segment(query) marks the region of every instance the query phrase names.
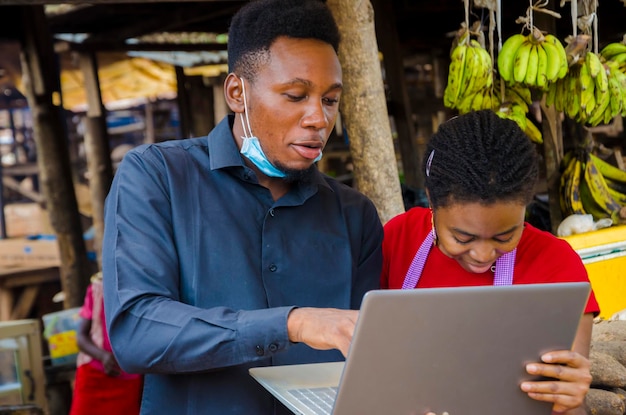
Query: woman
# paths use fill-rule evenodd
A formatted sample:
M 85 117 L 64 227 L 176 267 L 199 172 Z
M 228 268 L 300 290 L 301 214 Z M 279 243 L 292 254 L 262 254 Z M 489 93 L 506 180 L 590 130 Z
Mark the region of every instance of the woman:
M 525 207 L 533 198 L 538 171 L 538 160 L 532 143 L 514 121 L 501 118 L 492 111 L 484 110 L 458 116 L 441 125 L 430 141 L 425 156 L 425 187 L 431 209 L 416 207 L 390 220 L 385 226 L 383 249 L 384 262 L 381 283 L 383 288 L 413 288 L 545 283 L 571 281 L 588 281 L 586 270 L 578 254 L 564 241 L 525 222 Z M 595 296 L 591 293 L 584 315 L 581 319 L 572 350 L 553 351 L 542 356 L 542 362 L 529 364 L 526 368 L 530 374 L 554 378 L 540 382 L 523 382 L 520 387 L 533 399 L 553 403 L 553 413 L 584 414 L 584 398 L 591 382 L 590 365 L 588 360 L 593 318 L 600 311 Z
M 105 325 L 103 300 L 102 277 L 100 271 L 91 278 L 80 313 L 81 320 L 77 336 L 77 341 L 80 351 L 77 358 L 77 366 L 71 411 L 69 415 L 139 415 L 143 383 L 143 375 L 127 373 L 121 370 L 112 352 Z

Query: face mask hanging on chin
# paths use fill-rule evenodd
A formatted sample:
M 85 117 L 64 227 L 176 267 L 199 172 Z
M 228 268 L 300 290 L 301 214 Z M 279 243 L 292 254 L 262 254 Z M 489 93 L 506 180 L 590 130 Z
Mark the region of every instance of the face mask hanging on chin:
M 251 129 L 248 116 L 247 103 L 245 91 L 245 87 L 243 78 L 241 78 L 242 84 L 242 93 L 244 101 L 245 121 L 244 123 L 243 114 L 239 114 L 241 119 L 242 127 L 244 131 L 244 136 L 241 137 L 243 141 L 242 147 L 240 153 L 250 160 L 261 172 L 270 177 L 286 177 L 286 174 L 282 171 L 276 168 L 268 159 L 261 148 L 259 140 L 257 137 L 252 135 Z M 322 151 L 315 159 L 314 162 L 319 161 L 322 157 Z
M 240 153 L 248 159 L 265 175 L 271 177 L 286 177 L 286 174 L 282 171 L 276 168 L 268 159 L 261 148 L 258 138 L 252 135 L 251 129 L 249 121 L 244 82 L 243 78 L 241 78 L 242 86 L 242 93 L 244 101 L 245 121 L 242 113 L 239 114 L 241 119 L 242 127 L 245 135 L 241 137 L 243 142 Z

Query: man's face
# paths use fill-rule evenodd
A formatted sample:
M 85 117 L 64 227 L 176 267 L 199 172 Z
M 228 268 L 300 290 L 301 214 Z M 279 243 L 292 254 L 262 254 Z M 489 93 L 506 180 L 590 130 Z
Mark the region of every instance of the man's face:
M 278 168 L 288 172 L 308 169 L 323 149 L 335 124 L 342 87 L 342 73 L 338 58 L 332 46 L 323 42 L 311 39 L 297 39 L 280 37 L 271 46 L 269 63 L 261 67 L 253 83 L 244 81 L 250 122 L 253 135 L 259 138 L 262 149 L 270 161 Z

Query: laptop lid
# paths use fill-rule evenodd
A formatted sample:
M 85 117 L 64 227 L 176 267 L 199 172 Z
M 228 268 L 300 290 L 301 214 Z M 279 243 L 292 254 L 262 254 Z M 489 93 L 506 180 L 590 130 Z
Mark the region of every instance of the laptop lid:
M 542 415 L 550 415 L 552 404 L 533 400 L 518 388 L 522 381 L 534 378 L 526 373 L 524 364 L 538 361 L 541 354 L 550 350 L 570 349 L 590 291 L 589 283 L 554 283 L 550 284 L 415 289 L 411 290 L 374 290 L 365 295 L 349 353 L 345 365 L 324 363 L 250 369 L 251 374 L 297 414 L 316 414 L 315 410 L 304 410 L 291 403 L 292 395 L 287 390 L 303 386 L 311 388 L 327 386 L 339 377 L 340 383 L 332 415 L 374 414 L 421 415 L 429 410 L 439 414 L 446 411 L 453 415 Z M 324 379 L 325 366 L 331 369 L 330 379 Z M 306 374 L 312 368 L 316 368 L 313 375 Z M 268 374 L 273 382 L 263 378 Z

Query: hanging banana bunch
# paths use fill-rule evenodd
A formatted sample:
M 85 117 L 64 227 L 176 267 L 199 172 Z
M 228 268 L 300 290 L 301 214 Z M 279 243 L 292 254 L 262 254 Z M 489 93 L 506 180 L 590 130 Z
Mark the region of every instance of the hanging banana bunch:
M 601 123 L 608 123 L 615 116 L 624 110 L 624 96 L 619 75 L 626 76 L 610 65 L 604 63 L 600 55 L 589 50 L 577 56 L 577 60 L 573 62 L 566 77 L 549 87 L 546 96 L 546 105 L 555 107 L 556 111 L 563 111 L 569 118 L 590 126 L 595 126 Z
M 586 149 L 576 149 L 567 153 L 563 158 L 560 188 L 560 203 L 563 216 L 574 214 L 591 214 L 595 221 L 605 218 L 610 218 L 614 224 L 622 223 L 626 218 L 626 171 L 620 169 L 599 158 Z
M 491 55 L 477 39 L 472 38 L 471 32 L 463 26 L 458 32 L 455 42 L 450 54 L 451 61 L 449 67 L 447 83 L 443 97 L 445 106 L 452 109 L 457 109 L 461 112 L 485 108 L 491 104 L 490 97 L 484 98 L 485 92 L 493 85 L 493 76 Z M 474 97 L 480 93 L 481 97 Z
M 547 90 L 549 85 L 564 77 L 568 70 L 567 57 L 562 43 L 554 36 L 550 34 L 544 34 L 537 28 L 533 26 L 529 35 L 515 34 L 506 39 L 498 55 L 497 62 L 498 72 L 501 78 L 508 84 L 521 84 L 531 88 L 536 88 L 543 91 Z
M 615 42 L 607 44 L 600 52 L 600 54 L 604 60 L 614 62 L 622 73 L 626 73 L 626 47 L 626 39 L 621 42 Z

